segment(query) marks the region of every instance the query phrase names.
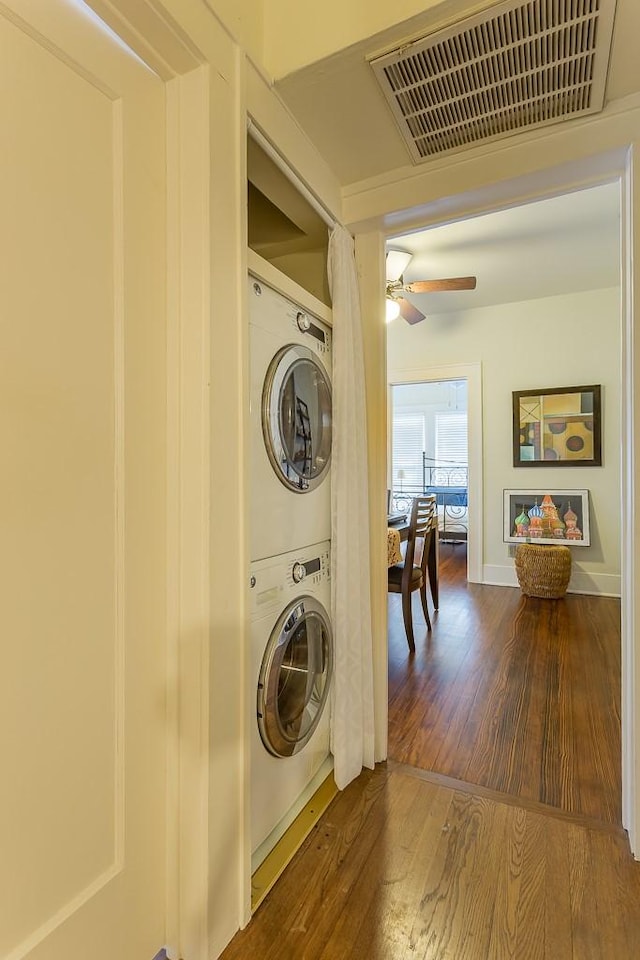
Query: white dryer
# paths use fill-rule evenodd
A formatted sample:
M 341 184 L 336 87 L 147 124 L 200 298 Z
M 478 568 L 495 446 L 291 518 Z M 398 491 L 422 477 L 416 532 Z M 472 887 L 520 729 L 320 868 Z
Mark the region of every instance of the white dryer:
M 332 430 L 331 386 L 331 329 L 319 319 L 260 280 L 249 274 L 251 466 L 251 560 L 279 555 L 298 547 L 321 542 L 331 537 L 330 467 Z
M 252 673 L 254 693 L 251 728 L 251 833 L 252 871 L 257 868 L 331 770 L 329 693 L 333 669 L 333 638 L 330 619 L 330 543 L 324 542 L 304 550 L 292 552 L 252 563 L 250 586 Z

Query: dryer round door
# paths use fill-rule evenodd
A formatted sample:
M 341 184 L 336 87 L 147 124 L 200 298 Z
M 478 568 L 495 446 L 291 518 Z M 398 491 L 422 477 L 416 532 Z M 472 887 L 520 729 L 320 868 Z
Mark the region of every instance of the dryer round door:
M 333 666 L 333 641 L 329 618 L 323 606 L 313 597 L 303 595 L 287 606 L 276 623 L 263 657 L 259 678 L 257 696 L 257 718 L 261 737 L 266 748 L 276 757 L 289 757 L 300 751 L 312 736 L 321 718 L 329 692 Z
M 262 402 L 262 424 L 265 443 L 270 461 L 280 481 L 290 490 L 301 493 L 311 490 L 322 481 L 330 465 L 332 433 L 332 415 L 331 388 L 326 372 L 312 351 L 303 345 L 290 344 L 280 350 L 273 359 L 268 369 L 264 384 Z

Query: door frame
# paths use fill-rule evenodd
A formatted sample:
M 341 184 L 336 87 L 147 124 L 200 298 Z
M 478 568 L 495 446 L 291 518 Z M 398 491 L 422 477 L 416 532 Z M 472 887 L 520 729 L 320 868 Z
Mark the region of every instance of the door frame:
M 247 553 L 243 516 L 246 508 L 244 485 L 235 478 L 244 461 L 243 402 L 230 408 L 230 383 L 236 384 L 244 362 L 243 325 L 226 321 L 244 306 L 243 188 L 242 175 L 246 136 L 242 55 L 212 9 L 205 4 L 175 0 L 85 0 L 95 13 L 165 81 L 167 97 L 167 514 L 167 779 L 167 845 L 166 956 L 204 960 L 218 955 L 249 915 L 249 851 L 244 823 L 246 819 L 244 756 L 238 745 L 242 707 L 241 663 L 246 645 L 244 572 Z M 212 478 L 212 438 L 225 450 L 228 475 Z M 228 535 L 237 546 L 232 561 L 220 555 L 218 543 Z M 212 683 L 225 672 L 228 679 L 224 697 L 211 700 Z M 217 324 L 224 321 L 225 350 L 212 349 Z
M 210 807 L 212 788 L 210 693 L 212 582 L 212 515 L 215 511 L 210 472 L 210 448 L 214 405 L 219 401 L 213 382 L 211 340 L 213 286 L 226 290 L 235 310 L 242 301 L 240 278 L 244 273 L 239 243 L 223 240 L 229 254 L 214 258 L 216 222 L 213 207 L 223 199 L 233 213 L 237 240 L 241 234 L 242 194 L 237 156 L 244 148 L 243 105 L 234 92 L 229 96 L 226 75 L 237 79 L 241 66 L 236 47 L 208 7 L 193 2 L 181 9 L 189 28 L 180 27 L 169 11 L 179 0 L 82 0 L 84 4 L 162 80 L 166 94 L 166 171 L 167 311 L 157 322 L 166 323 L 167 507 L 166 685 L 157 723 L 164 723 L 167 737 L 165 781 L 156 786 L 166 797 L 166 942 L 159 956 L 204 960 L 218 955 L 238 928 L 245 914 L 245 833 L 220 819 L 212 824 Z M 225 776 L 216 778 L 217 795 L 230 796 L 238 820 L 243 818 L 242 759 L 235 759 Z M 244 594 L 242 572 L 246 558 L 241 535 L 236 563 L 221 562 L 229 581 L 216 587 L 232 603 Z M 222 101 L 222 148 L 230 157 L 221 177 L 214 168 L 217 148 L 210 135 L 216 108 Z M 234 423 L 224 439 L 229 457 L 242 464 L 242 436 Z M 229 353 L 241 354 L 241 331 L 228 338 L 228 352 L 221 362 L 228 364 Z M 237 504 L 228 501 L 217 508 L 222 515 L 238 516 Z M 211 866 L 217 866 L 223 882 L 217 882 Z M 233 479 L 239 502 L 244 492 Z M 203 53 L 191 38 L 202 38 Z M 231 266 L 238 277 L 230 284 Z M 233 624 L 245 624 L 240 614 Z M 229 190 L 231 176 L 237 189 Z M 244 649 L 243 635 L 236 642 Z
M 640 401 L 640 363 L 635 360 L 640 347 L 640 341 L 635 332 L 634 301 L 634 235 L 639 216 L 634 216 L 634 202 L 635 158 L 632 147 L 626 151 L 623 168 L 617 176 L 621 192 L 621 308 L 622 313 L 621 404 L 621 516 L 628 518 L 621 528 L 621 723 L 622 753 L 622 822 L 629 835 L 631 850 L 635 858 L 640 860 L 640 658 L 635 649 L 640 641 L 635 587 L 640 573 L 640 559 L 637 555 L 638 547 L 635 531 L 639 521 L 636 515 L 636 501 L 640 496 L 640 479 L 635 468 L 637 454 L 635 425 Z
M 390 462 L 392 441 L 391 402 L 392 386 L 410 383 L 438 382 L 449 380 L 466 380 L 468 391 L 467 413 L 468 461 L 468 528 L 467 551 L 467 578 L 469 582 L 483 583 L 483 431 L 482 392 L 482 370 L 480 361 L 467 363 L 409 368 L 389 368 L 387 377 L 388 383 L 388 426 L 387 430 L 388 446 L 387 462 Z

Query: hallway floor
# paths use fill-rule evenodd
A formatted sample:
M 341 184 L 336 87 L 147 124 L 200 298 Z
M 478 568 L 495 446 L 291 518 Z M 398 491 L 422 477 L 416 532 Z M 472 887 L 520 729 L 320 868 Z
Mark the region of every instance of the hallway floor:
M 409 657 L 399 601 L 393 594 L 389 599 L 389 758 L 515 796 L 615 824 L 621 824 L 620 658 L 620 600 L 600 598 L 568 594 L 561 602 L 523 597 L 519 589 L 466 584 L 466 546 L 441 544 L 440 609 L 432 616 L 433 632 L 428 635 L 419 603 L 413 604 L 416 656 Z
M 561 601 L 525 600 L 517 589 L 466 585 L 463 548 L 442 546 L 441 607 L 430 636 L 421 625 L 419 602 L 414 603 L 416 655 L 409 655 L 397 596 L 389 597 L 390 761 L 364 773 L 336 798 L 245 930 L 235 936 L 222 959 L 299 960 L 507 960 L 630 960 L 640 955 L 640 864 L 632 860 L 620 822 L 619 699 L 619 602 L 604 598 L 568 597 Z

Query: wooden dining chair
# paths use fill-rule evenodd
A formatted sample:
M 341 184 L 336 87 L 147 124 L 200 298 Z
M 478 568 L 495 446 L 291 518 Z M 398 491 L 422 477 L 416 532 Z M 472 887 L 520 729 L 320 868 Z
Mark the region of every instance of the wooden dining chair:
M 434 535 L 436 512 L 436 495 L 415 497 L 413 502 L 404 561 L 388 568 L 388 592 L 401 593 L 404 623 L 409 649 L 415 652 L 415 645 L 413 632 L 411 598 L 414 591 L 419 590 L 427 628 L 431 631 L 431 624 L 427 603 L 427 584 L 428 578 L 427 561 L 431 539 Z

